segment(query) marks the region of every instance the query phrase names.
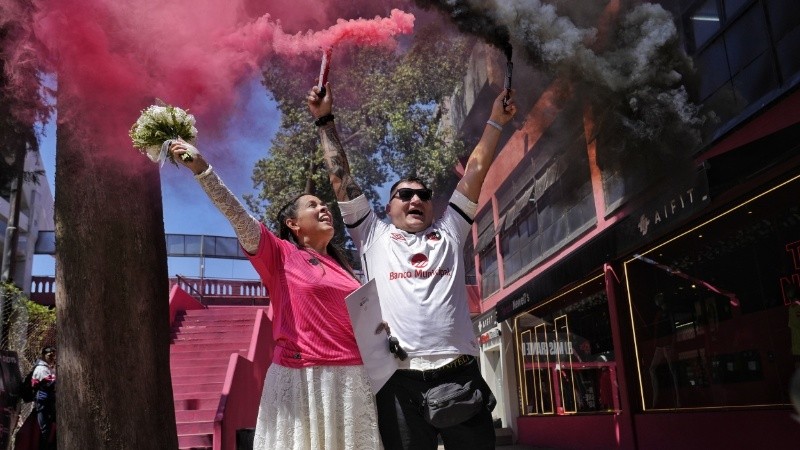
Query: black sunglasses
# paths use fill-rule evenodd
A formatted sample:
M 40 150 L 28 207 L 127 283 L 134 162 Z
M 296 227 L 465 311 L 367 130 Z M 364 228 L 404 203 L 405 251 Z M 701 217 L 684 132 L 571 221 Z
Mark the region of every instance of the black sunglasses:
M 420 200 L 425 201 L 429 201 L 432 196 L 432 189 L 421 189 L 403 188 L 399 188 L 395 193 L 393 197 L 397 197 L 402 201 L 410 201 L 414 195 L 418 196 Z

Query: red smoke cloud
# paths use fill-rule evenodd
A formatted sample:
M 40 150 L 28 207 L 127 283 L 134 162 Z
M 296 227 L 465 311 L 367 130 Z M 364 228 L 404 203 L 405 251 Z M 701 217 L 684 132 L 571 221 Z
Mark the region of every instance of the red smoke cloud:
M 79 101 L 80 117 L 61 114 L 58 121 L 80 120 L 92 124 L 96 136 L 113 135 L 116 143 L 138 116 L 139 111 L 157 98 L 187 108 L 200 117 L 200 130 L 220 125 L 237 99 L 238 86 L 257 73 L 265 58 L 275 53 L 318 58 L 320 47 L 349 43 L 360 45 L 394 45 L 394 36 L 412 32 L 414 16 L 394 9 L 389 17 L 340 21 L 326 29 L 300 33 L 286 32 L 308 23 L 325 23 L 328 19 L 317 1 L 293 0 L 294 17 L 284 23 L 267 14 L 257 17 L 248 16 L 260 8 L 250 0 L 33 0 L 33 16 L 22 20 L 31 20 L 35 38 L 33 42 L 15 43 L 38 49 L 37 56 L 48 70 L 58 74 L 60 94 Z M 0 0 L 0 5 L 12 3 L 19 0 Z

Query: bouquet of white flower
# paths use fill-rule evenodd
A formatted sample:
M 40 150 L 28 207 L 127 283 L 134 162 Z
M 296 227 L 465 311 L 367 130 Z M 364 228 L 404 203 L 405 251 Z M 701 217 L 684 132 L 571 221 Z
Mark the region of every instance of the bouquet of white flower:
M 141 115 L 131 128 L 129 134 L 133 142 L 133 146 L 148 157 L 151 161 L 163 164 L 168 158 L 173 164 L 177 164 L 169 150 L 173 140 L 180 139 L 189 142 L 193 142 L 197 135 L 194 116 L 180 108 L 167 105 L 162 106 L 152 105 L 142 111 Z M 191 161 L 193 156 L 189 153 L 184 153 L 181 158 L 185 161 Z

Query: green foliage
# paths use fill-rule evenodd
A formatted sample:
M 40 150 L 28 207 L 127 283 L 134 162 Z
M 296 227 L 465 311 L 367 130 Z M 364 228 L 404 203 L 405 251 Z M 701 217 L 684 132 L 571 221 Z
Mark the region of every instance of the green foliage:
M 445 112 L 443 102 L 458 86 L 464 75 L 472 40 L 432 26 L 417 31 L 405 50 L 382 48 L 335 48 L 330 78 L 334 99 L 334 112 L 340 136 L 347 152 L 352 173 L 380 216 L 384 214 L 378 193 L 382 186 L 400 176 L 414 175 L 426 180 L 435 189 L 452 169 L 463 150 L 463 145 L 442 119 Z M 287 199 L 301 192 L 312 192 L 324 199 L 333 199 L 322 157 L 319 138 L 304 100 L 319 70 L 319 60 L 304 61 L 288 61 L 272 59 L 264 73 L 264 84 L 282 112 L 281 126 L 271 144 L 269 156 L 257 162 L 252 177 L 258 194 L 246 197 L 249 207 L 274 227 L 271 220 Z
M 38 170 L 26 172 L 14 163 L 18 156 L 28 151 L 38 151 L 37 131 L 34 124 L 38 122 L 45 123 L 50 116 L 51 108 L 44 99 L 53 92 L 41 84 L 41 67 L 38 59 L 34 57 L 30 48 L 21 44 L 32 31 L 29 23 L 20 17 L 8 17 L 0 26 L 0 197 L 8 197 L 10 190 L 10 184 L 21 174 L 24 181 L 38 183 L 38 178 L 44 171 Z M 21 11 L 27 14 L 32 14 L 33 7 L 29 4 L 20 2 Z
M 42 348 L 48 345 L 55 345 L 56 310 L 36 303 L 26 296 L 14 285 L 10 283 L 1 283 L 0 290 L 3 294 L 3 307 L 9 311 L 7 321 L 3 325 L 8 334 L 7 340 L 0 345 L 4 349 L 16 351 L 20 356 L 21 365 L 32 362 L 37 356 Z

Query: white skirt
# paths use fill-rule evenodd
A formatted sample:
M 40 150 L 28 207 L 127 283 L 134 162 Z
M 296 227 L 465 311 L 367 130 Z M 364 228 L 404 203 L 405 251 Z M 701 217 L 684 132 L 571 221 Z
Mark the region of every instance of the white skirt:
M 378 427 L 375 402 L 367 376 L 363 366 L 319 366 L 297 369 L 271 364 L 266 375 L 255 432 L 254 450 L 346 450 L 367 450 L 382 449 Z

